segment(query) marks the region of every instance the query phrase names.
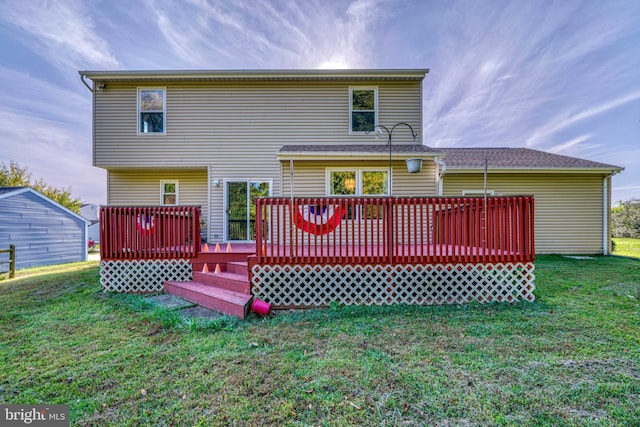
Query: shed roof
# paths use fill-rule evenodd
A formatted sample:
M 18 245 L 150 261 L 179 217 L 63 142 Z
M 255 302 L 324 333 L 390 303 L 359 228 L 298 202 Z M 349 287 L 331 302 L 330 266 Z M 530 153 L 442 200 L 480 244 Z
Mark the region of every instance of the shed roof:
M 83 222 L 88 223 L 89 221 L 78 214 L 74 212 L 62 205 L 39 192 L 29 187 L 23 187 L 0 187 L 0 200 L 15 196 L 21 194 L 25 193 L 29 193 L 34 195 L 45 203 L 50 205 L 53 207 L 66 213 L 67 215 L 72 216 L 83 221 Z
M 7 194 L 9 194 L 25 188 L 28 188 L 26 187 L 21 186 L 17 186 L 15 187 L 0 187 L 0 196 Z

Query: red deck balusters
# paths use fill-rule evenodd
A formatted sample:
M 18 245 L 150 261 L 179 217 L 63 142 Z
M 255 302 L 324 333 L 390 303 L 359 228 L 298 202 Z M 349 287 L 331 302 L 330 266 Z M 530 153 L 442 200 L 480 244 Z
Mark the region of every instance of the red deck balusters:
M 100 254 L 102 260 L 126 260 L 159 259 L 192 258 L 196 256 L 200 250 L 201 239 L 200 234 L 200 206 L 164 206 L 130 207 L 102 206 L 100 212 Z
M 534 261 L 534 202 L 531 196 L 481 198 L 465 197 L 452 198 L 440 197 L 416 198 L 262 198 L 256 199 L 256 251 L 258 264 L 350 264 L 474 263 L 529 262 Z

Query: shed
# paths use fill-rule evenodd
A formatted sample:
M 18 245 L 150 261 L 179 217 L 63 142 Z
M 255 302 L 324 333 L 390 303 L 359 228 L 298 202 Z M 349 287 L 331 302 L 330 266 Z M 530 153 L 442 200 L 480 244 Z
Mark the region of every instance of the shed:
M 46 265 L 85 261 L 87 257 L 88 222 L 84 218 L 38 192 L 28 187 L 0 187 L 0 248 L 8 248 L 12 243 L 16 247 L 16 268 L 19 269 Z

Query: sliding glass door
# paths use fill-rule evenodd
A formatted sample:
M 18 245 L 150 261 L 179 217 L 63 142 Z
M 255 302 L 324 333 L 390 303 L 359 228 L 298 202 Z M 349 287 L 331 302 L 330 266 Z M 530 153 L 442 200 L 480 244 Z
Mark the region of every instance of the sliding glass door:
M 234 180 L 228 180 L 225 187 L 226 195 L 225 199 L 226 225 L 226 239 L 229 241 L 255 241 L 255 215 L 256 211 L 255 207 L 254 198 L 259 197 L 268 197 L 270 194 L 270 182 L 264 181 Z

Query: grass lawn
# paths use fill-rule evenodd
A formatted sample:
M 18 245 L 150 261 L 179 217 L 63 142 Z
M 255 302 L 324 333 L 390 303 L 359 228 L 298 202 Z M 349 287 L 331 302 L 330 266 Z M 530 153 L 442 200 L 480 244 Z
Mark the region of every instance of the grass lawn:
M 613 254 L 616 255 L 632 257 L 640 259 L 640 239 L 624 238 L 613 238 L 614 248 Z
M 623 426 L 640 425 L 640 261 L 613 257 L 587 259 L 541 256 L 536 262 L 536 303 L 424 307 L 344 307 L 281 313 L 265 318 L 252 317 L 243 322 L 225 318 L 209 321 L 184 321 L 173 312 L 152 307 L 142 296 L 104 294 L 100 289 L 97 262 L 41 269 L 19 271 L 17 279 L 0 281 L 0 403 L 70 403 L 72 425 L 280 426 L 515 425 Z

